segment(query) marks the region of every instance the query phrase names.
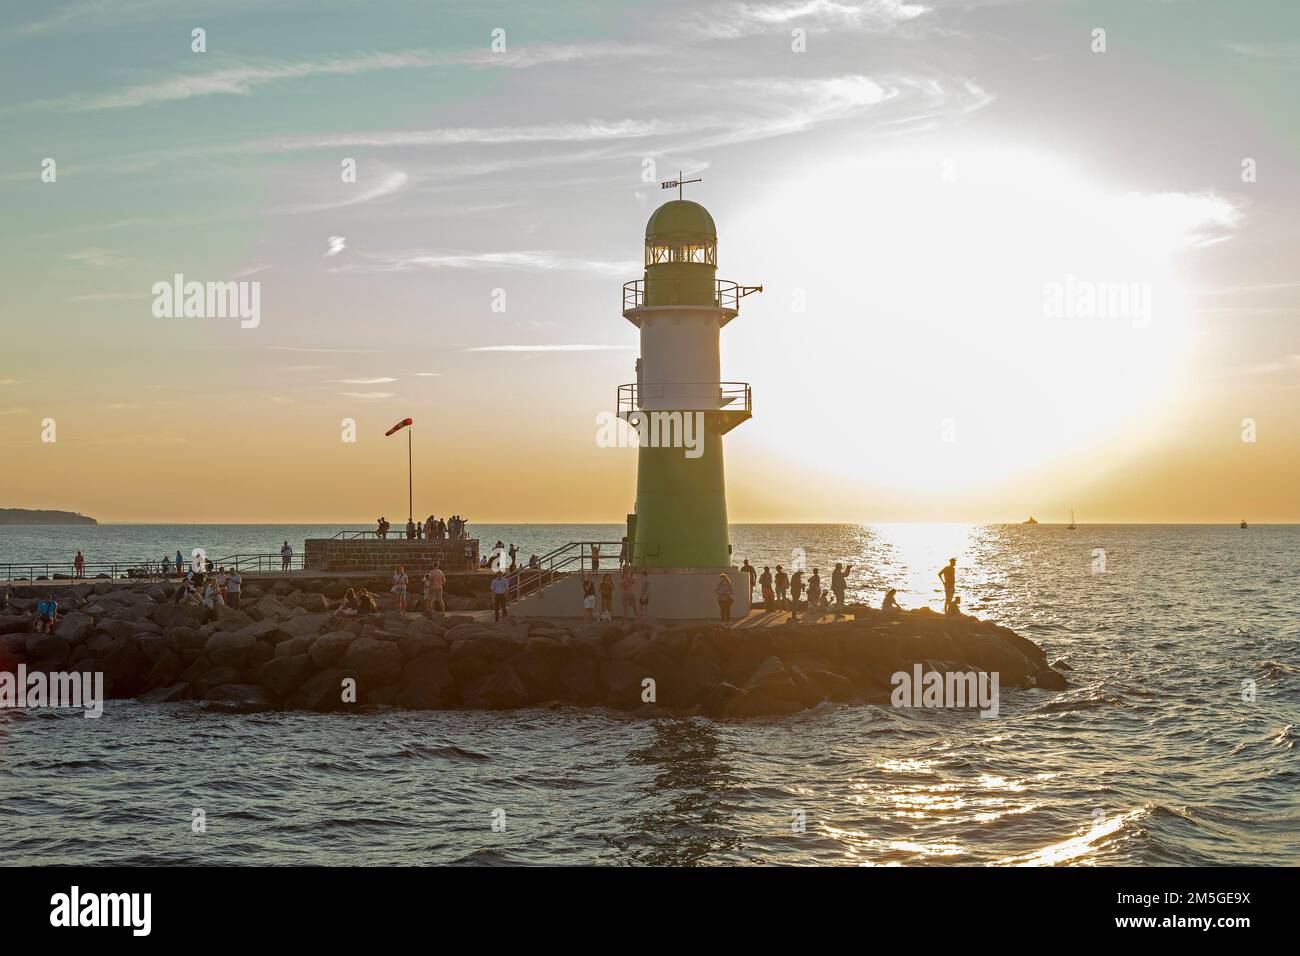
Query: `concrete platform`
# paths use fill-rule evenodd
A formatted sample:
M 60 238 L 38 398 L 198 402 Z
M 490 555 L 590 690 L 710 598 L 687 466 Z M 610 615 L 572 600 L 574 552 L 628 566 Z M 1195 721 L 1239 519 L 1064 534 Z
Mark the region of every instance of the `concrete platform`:
M 654 619 L 678 622 L 692 620 L 720 620 L 715 590 L 720 574 L 727 573 L 733 589 L 732 620 L 748 616 L 749 610 L 749 578 L 736 567 L 724 569 L 650 569 L 649 616 Z M 558 575 L 555 581 L 537 592 L 526 595 L 512 605 L 512 613 L 522 616 L 545 618 L 582 618 L 584 574 L 575 572 Z M 597 586 L 607 572 L 615 586 L 612 614 L 617 619 L 621 613 L 620 569 L 615 565 L 608 572 L 601 570 L 589 575 Z M 639 598 L 641 572 L 637 572 L 636 592 Z

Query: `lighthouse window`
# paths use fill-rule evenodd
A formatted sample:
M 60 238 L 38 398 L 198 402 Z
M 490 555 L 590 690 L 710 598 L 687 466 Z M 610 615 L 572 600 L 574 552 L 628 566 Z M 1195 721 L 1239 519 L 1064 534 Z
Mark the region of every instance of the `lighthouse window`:
M 645 265 L 650 265 L 666 263 L 694 263 L 716 265 L 716 246 L 713 242 L 703 243 L 691 241 L 660 241 L 646 243 Z

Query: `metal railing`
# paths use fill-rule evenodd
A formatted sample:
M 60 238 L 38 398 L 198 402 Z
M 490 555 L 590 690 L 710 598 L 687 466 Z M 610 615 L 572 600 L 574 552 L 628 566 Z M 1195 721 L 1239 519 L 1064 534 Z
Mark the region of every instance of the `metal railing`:
M 616 415 L 625 418 L 642 408 L 642 400 L 647 397 L 653 400 L 658 396 L 645 394 L 650 390 L 667 388 L 682 389 L 716 387 L 718 392 L 718 403 L 702 409 L 689 408 L 673 409 L 679 411 L 722 411 L 752 414 L 752 389 L 748 383 L 740 382 L 696 383 L 631 383 L 618 386 Z
M 71 583 L 121 579 L 141 581 L 161 581 L 179 579 L 191 565 L 185 564 L 179 572 L 170 562 L 165 570 L 162 562 L 153 560 L 110 562 L 86 562 L 80 575 L 72 562 L 17 562 L 0 564 L 0 580 L 17 581 L 40 581 L 57 580 Z M 215 571 L 218 567 L 237 568 L 242 572 L 282 571 L 282 555 L 275 554 L 240 554 L 208 559 Z M 290 561 L 289 570 L 305 570 L 303 554 L 294 554 Z
M 627 281 L 623 286 L 623 311 L 627 312 L 644 306 L 648 283 L 661 283 L 665 285 L 684 283 L 694 286 L 699 280 L 672 278 L 646 279 Z M 733 281 L 716 279 L 715 284 L 715 295 L 713 305 L 736 312 L 739 312 L 739 300 L 752 293 L 762 291 L 762 286 L 744 286 Z
M 359 531 L 346 530 L 338 532 L 331 536 L 331 540 L 351 540 L 363 538 L 375 538 L 379 540 L 407 540 L 405 524 L 399 526 L 393 525 L 381 539 L 378 531 L 374 529 Z M 437 542 L 464 541 L 473 540 L 468 533 L 468 529 L 459 537 L 453 537 L 450 531 L 442 538 L 428 538 L 423 536 L 423 526 L 419 525 L 420 537 L 409 539 L 410 540 L 432 541 Z
M 508 564 L 503 567 L 511 578 L 509 595 L 514 601 L 541 590 L 554 581 L 559 574 L 576 572 L 584 573 L 589 571 L 593 573 L 616 572 L 620 568 L 619 553 L 622 545 L 621 541 L 584 541 L 567 543 L 539 557 L 536 566 L 520 565 L 512 575 L 508 570 Z M 593 558 L 591 549 L 593 545 L 599 549 L 597 558 Z

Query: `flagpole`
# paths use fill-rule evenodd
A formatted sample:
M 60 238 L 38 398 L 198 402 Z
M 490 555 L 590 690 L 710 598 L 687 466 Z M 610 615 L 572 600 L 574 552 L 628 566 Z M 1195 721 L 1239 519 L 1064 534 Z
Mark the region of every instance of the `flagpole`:
M 413 428 L 408 427 L 408 522 L 413 521 L 413 496 L 412 443 L 411 436 Z

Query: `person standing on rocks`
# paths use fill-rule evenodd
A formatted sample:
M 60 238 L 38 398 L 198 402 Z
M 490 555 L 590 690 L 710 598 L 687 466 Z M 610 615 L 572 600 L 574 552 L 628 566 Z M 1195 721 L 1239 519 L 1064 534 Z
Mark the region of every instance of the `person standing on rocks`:
M 750 600 L 752 605 L 754 588 L 757 578 L 757 573 L 755 568 L 749 563 L 748 559 L 745 559 L 740 570 L 748 577 L 749 583 Z
M 847 575 L 852 572 L 852 565 L 842 567 L 841 563 L 836 563 L 832 576 L 831 590 L 835 597 L 839 612 L 842 612 L 844 604 Z
M 624 564 L 620 579 L 621 615 L 624 619 L 634 618 L 636 614 L 636 586 L 635 577 L 630 566 Z
M 404 569 L 404 566 L 398 566 L 395 571 L 392 577 L 392 586 L 391 591 L 396 596 L 397 606 L 398 613 L 405 613 L 406 609 L 406 598 L 409 578 Z
M 291 566 L 293 554 L 293 550 L 286 538 L 280 550 L 282 561 L 282 571 L 289 571 Z
M 733 590 L 729 577 L 724 571 L 720 576 L 715 591 L 719 606 L 721 619 L 724 625 L 729 626 L 731 622 L 731 613 Z
M 802 569 L 796 569 L 790 579 L 791 597 L 789 610 L 792 621 L 798 613 L 799 603 L 803 588 Z
M 444 590 L 446 578 L 445 574 L 440 567 L 440 562 L 435 561 L 430 572 L 425 577 L 425 602 L 426 610 L 431 613 L 436 605 L 441 615 L 446 615 L 446 609 L 444 597 Z
M 229 607 L 236 610 L 240 609 L 240 605 L 242 586 L 242 577 L 239 572 L 237 567 L 231 569 L 231 571 L 227 577 L 226 586 L 226 602 Z
M 509 585 L 502 571 L 498 569 L 490 585 L 493 597 L 494 611 L 494 622 L 507 617 L 507 597 Z
M 73 564 L 74 566 L 74 576 L 77 578 L 85 578 L 85 559 L 80 549 L 76 553 Z
M 180 550 L 178 549 L 175 555 L 175 570 L 178 577 L 183 576 L 185 572 L 185 562 Z
M 776 601 L 777 607 L 788 607 L 787 602 L 787 594 L 789 583 L 789 578 L 781 565 L 778 565 L 776 571 L 774 582 L 776 594 Z
M 773 577 L 769 566 L 765 566 L 763 574 L 758 578 L 761 586 L 761 593 L 764 604 L 764 610 L 770 614 L 774 609 L 774 600 Z
M 946 613 L 953 600 L 955 591 L 955 581 L 956 557 L 950 558 L 949 564 L 938 572 L 938 577 L 943 583 L 945 593 L 944 610 Z
M 408 522 L 406 526 L 406 536 L 408 540 L 414 540 L 416 537 L 416 527 L 412 518 L 408 518 Z
M 808 617 L 811 621 L 816 621 L 819 613 L 821 594 L 821 581 L 818 568 L 814 568 L 809 578 L 807 591 Z
M 607 573 L 603 575 L 599 588 L 600 600 L 601 618 L 606 619 L 612 616 L 614 586 L 610 575 Z

